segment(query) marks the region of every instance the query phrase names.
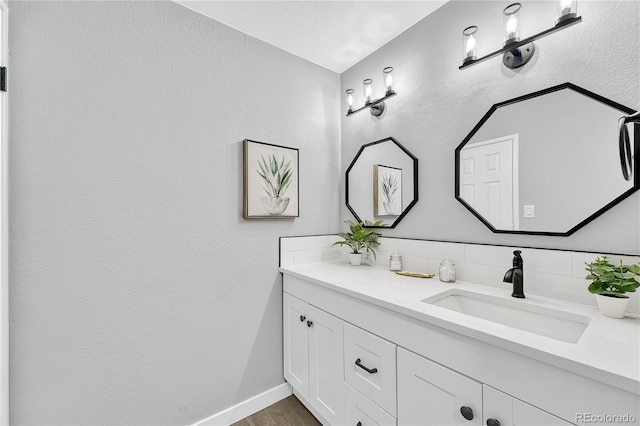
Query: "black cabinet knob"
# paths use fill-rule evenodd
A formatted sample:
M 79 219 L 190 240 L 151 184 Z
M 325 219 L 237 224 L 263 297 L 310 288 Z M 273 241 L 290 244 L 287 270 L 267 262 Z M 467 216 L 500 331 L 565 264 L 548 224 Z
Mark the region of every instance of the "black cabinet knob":
M 462 406 L 460 409 L 460 411 L 462 415 L 465 419 L 470 421 L 471 420 L 475 417 L 473 415 L 473 411 L 470 407 L 466 406 Z
M 306 322 L 308 327 L 311 327 L 313 324 L 313 322 L 309 320 L 307 320 L 307 322 Z
M 305 322 L 303 321 L 307 318 L 303 315 L 299 315 L 301 316 L 299 317 L 301 322 Z
M 358 426 L 362 426 L 362 424 L 360 421 L 355 425 Z
M 500 422 L 496 419 L 492 418 L 488 418 L 486 422 L 487 426 L 500 426 Z

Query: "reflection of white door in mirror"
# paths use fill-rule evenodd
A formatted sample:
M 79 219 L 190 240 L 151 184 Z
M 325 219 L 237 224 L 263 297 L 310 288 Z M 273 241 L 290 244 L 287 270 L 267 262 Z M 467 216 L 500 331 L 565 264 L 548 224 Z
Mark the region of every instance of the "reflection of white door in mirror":
M 518 135 L 514 134 L 498 138 L 466 145 L 460 152 L 460 197 L 499 230 L 519 230 L 519 213 L 518 204 L 519 200 L 518 171 Z

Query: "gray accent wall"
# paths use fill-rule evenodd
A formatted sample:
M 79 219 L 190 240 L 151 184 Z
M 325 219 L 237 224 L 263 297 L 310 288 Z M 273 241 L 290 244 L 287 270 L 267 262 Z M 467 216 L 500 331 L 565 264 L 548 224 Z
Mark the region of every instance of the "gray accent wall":
M 341 106 L 343 116 L 341 129 L 342 171 L 346 169 L 362 144 L 393 136 L 419 159 L 419 201 L 397 227 L 381 232 L 386 236 L 602 252 L 640 254 L 640 193 L 636 193 L 569 237 L 560 237 L 494 234 L 454 198 L 454 151 L 493 104 L 566 82 L 570 82 L 634 109 L 640 109 L 640 13 L 640 3 L 631 1 L 611 2 L 587 1 L 577 2 L 583 22 L 536 41 L 536 52 L 530 63 L 519 69 L 512 70 L 504 67 L 500 56 L 463 70 L 458 69 L 462 61 L 462 30 L 469 25 L 478 25 L 478 57 L 502 47 L 502 11 L 506 4 L 500 1 L 453 1 L 449 2 L 341 75 L 342 91 L 353 87 L 358 95 L 356 106 L 363 105 L 362 80 L 370 76 L 374 81 L 375 98 L 382 95 L 382 68 L 394 66 L 394 84 L 398 95 L 387 101 L 387 108 L 381 119 L 374 118 L 366 111 L 347 117 L 344 101 Z M 525 1 L 521 11 L 522 37 L 532 35 L 555 24 L 555 1 Z M 341 209 L 342 220 L 353 219 L 344 205 Z M 610 140 L 611 150 L 617 150 L 617 140 Z M 505 266 L 510 266 L 511 258 L 505 260 Z
M 340 76 L 170 2 L 117 2 L 11 1 L 10 6 L 10 371 L 11 425 L 63 424 L 190 425 L 282 383 L 281 281 L 277 269 L 279 236 L 330 233 L 339 228 L 340 153 L 339 148 Z M 242 140 L 246 138 L 300 149 L 300 218 L 285 220 L 243 220 L 242 215 Z

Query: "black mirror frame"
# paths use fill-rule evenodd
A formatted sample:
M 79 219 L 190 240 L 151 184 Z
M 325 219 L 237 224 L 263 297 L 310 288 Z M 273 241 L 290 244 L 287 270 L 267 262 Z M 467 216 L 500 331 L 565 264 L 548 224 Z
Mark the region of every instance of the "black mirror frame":
M 381 143 L 390 141 L 397 145 L 399 148 L 413 160 L 413 180 L 414 186 L 413 195 L 413 199 L 391 225 L 387 226 L 372 226 L 367 228 L 385 228 L 383 229 L 395 228 L 405 216 L 413 207 L 418 202 L 418 159 L 402 145 L 392 137 L 388 137 L 383 139 L 362 145 L 347 169 L 345 173 L 345 200 L 346 206 L 355 218 L 357 222 L 363 222 L 349 202 L 349 173 L 356 163 L 363 151 L 368 147 Z
M 460 197 L 460 151 L 479 130 L 490 117 L 498 108 L 568 88 L 577 92 L 628 114 L 636 113 L 636 111 L 623 105 L 568 82 L 499 103 L 493 105 L 455 150 L 455 198 L 494 233 L 554 236 L 568 236 L 574 233 L 628 197 L 640 188 L 640 175 L 637 171 L 640 164 L 640 124 L 634 124 L 634 150 L 633 169 L 635 170 L 632 187 L 567 231 L 563 232 L 504 230 L 497 229 L 470 205 Z

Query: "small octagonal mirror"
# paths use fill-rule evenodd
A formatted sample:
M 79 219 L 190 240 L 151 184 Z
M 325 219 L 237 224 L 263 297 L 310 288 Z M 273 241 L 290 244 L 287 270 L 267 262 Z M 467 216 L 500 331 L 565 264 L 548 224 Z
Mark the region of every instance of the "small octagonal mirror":
M 358 152 L 346 172 L 346 205 L 359 223 L 368 220 L 372 222 L 383 220 L 381 227 L 394 228 L 417 202 L 418 198 L 418 159 L 391 136 L 381 140 L 363 145 Z

